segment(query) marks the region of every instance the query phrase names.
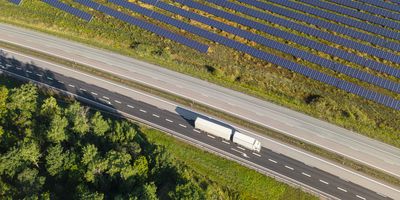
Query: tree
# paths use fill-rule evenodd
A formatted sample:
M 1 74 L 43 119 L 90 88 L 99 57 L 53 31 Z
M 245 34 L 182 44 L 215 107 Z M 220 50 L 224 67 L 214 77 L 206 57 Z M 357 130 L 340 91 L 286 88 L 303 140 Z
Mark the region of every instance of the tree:
M 31 125 L 32 123 L 31 119 L 34 111 L 36 110 L 37 104 L 37 99 L 38 95 L 37 92 L 37 88 L 32 84 L 26 84 L 17 89 L 12 89 L 9 97 L 9 101 L 7 104 L 8 112 L 10 116 L 10 120 L 21 130 Z
M 142 156 L 139 156 L 134 162 L 134 169 L 137 175 L 143 178 L 143 179 L 147 178 L 149 169 L 148 168 L 148 163 L 146 157 Z
M 100 175 L 108 169 L 108 163 L 106 159 L 102 159 L 98 153 L 97 147 L 96 147 L 92 144 L 88 145 L 83 148 L 83 154 L 81 162 L 87 166 L 87 171 L 86 169 L 85 177 L 88 182 L 94 182 L 97 175 Z
M 108 122 L 105 120 L 103 118 L 100 112 L 96 112 L 92 117 L 90 121 L 92 126 L 93 132 L 96 136 L 102 136 L 104 135 L 106 131 L 108 131 L 110 127 L 109 126 Z
M 7 104 L 6 104 L 9 92 L 7 88 L 3 86 L 1 86 L 0 89 L 0 124 L 3 123 L 4 123 L 4 121 L 7 111 Z
M 64 117 L 59 116 L 61 115 L 56 114 L 51 121 L 50 125 L 50 129 L 47 132 L 47 137 L 48 141 L 55 143 L 58 143 L 63 141 L 67 139 L 67 134 L 65 133 L 65 129 L 68 125 L 68 120 Z
M 157 194 L 156 191 L 157 193 L 157 188 L 155 184 L 153 183 L 155 182 L 150 182 L 152 183 L 145 184 L 143 188 L 142 195 L 141 193 L 141 198 L 139 199 L 148 200 L 158 200 Z
M 71 104 L 65 112 L 68 119 L 72 124 L 73 125 L 72 130 L 76 131 L 75 132 L 80 134 L 83 135 L 87 133 L 89 129 L 89 125 L 87 117 L 87 109 L 81 107 L 79 103 L 75 102 L 76 103 Z
M 108 162 L 108 168 L 107 172 L 112 178 L 115 174 L 123 172 L 121 171 L 124 171 L 125 174 L 132 176 L 134 172 L 133 173 L 133 168 L 130 165 L 131 160 L 131 156 L 129 154 L 121 152 L 118 152 L 114 150 L 112 150 L 108 152 L 107 151 L 106 158 Z M 125 170 L 130 169 L 132 172 L 130 173 Z M 129 177 L 123 177 L 125 179 Z
M 48 97 L 43 103 L 41 107 L 40 114 L 41 115 L 49 119 L 50 119 L 55 115 L 61 115 L 61 108 L 58 106 L 57 101 L 54 97 Z
M 113 143 L 116 143 L 125 144 L 133 142 L 137 132 L 136 131 L 127 121 L 121 121 L 123 122 L 116 121 L 114 124 L 113 128 L 114 132 L 108 134 L 108 136 Z
M 63 147 L 59 144 L 57 144 L 57 145 L 49 147 L 47 150 L 46 162 L 45 167 L 46 165 L 46 170 L 48 171 L 50 175 L 54 176 L 61 173 L 64 169 L 64 163 L 68 158 L 68 154 L 63 152 Z
M 32 169 L 28 167 L 26 167 L 22 172 L 18 174 L 17 178 L 19 182 L 19 187 L 20 193 L 24 193 L 24 196 L 32 197 L 33 196 L 37 196 L 40 192 L 45 182 L 45 177 L 41 176 L 38 175 L 39 171 L 36 169 Z
M 170 192 L 169 195 L 171 199 L 180 200 L 199 200 L 204 199 L 204 195 L 201 190 L 201 188 L 193 183 L 193 182 L 190 181 L 184 184 L 180 184 L 175 188 L 175 192 L 174 193 Z

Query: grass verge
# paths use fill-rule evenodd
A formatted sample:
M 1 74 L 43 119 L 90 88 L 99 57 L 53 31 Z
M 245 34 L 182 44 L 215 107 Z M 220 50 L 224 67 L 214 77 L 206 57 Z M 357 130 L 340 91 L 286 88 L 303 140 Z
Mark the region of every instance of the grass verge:
M 297 139 L 269 129 L 223 112 L 175 95 L 151 87 L 146 85 L 135 82 L 131 80 L 123 79 L 112 74 L 77 63 L 32 50 L 19 46 L 0 41 L 0 47 L 7 49 L 16 51 L 28 55 L 66 66 L 76 70 L 82 71 L 94 75 L 138 89 L 164 98 L 192 108 L 199 111 L 206 113 L 231 122 L 251 130 L 265 135 L 283 142 L 305 150 L 320 156 L 344 165 L 348 167 L 376 178 L 380 179 L 396 186 L 400 186 L 400 180 L 384 172 L 347 158 L 324 149 Z

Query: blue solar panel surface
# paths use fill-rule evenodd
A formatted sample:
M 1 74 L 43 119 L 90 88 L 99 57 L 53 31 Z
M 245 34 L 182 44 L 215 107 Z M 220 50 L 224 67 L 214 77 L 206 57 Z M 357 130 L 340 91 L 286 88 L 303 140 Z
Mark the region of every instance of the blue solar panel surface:
M 351 68 L 346 66 L 315 55 L 283 44 L 252 33 L 247 31 L 242 30 L 197 14 L 185 10 L 168 4 L 160 1 L 154 0 L 142 0 L 142 2 L 154 5 L 165 10 L 197 21 L 211 26 L 222 30 L 256 42 L 265 46 L 276 49 L 283 52 L 296 56 L 315 63 L 330 69 L 334 70 L 361 80 L 396 92 L 400 93 L 400 84 L 384 79 L 356 69 Z
M 371 5 L 372 5 L 390 10 L 400 12 L 400 6 L 393 3 L 383 2 L 385 1 L 379 0 L 359 0 L 359 1 L 367 3 Z M 392 2 L 394 2 L 393 0 Z
M 74 0 L 77 2 L 94 9 L 107 14 L 123 21 L 139 27 L 167 38 L 197 50 L 201 52 L 207 52 L 208 48 L 208 46 L 200 43 L 196 41 L 186 38 L 180 35 L 164 29 L 162 28 L 147 22 L 141 20 L 131 16 L 114 10 L 106 6 L 97 3 L 90 0 Z
M 357 11 L 344 7 L 336 5 L 332 3 L 325 2 L 317 0 L 299 0 L 299 1 L 312 5 L 328 10 L 335 12 L 341 13 L 358 19 L 367 21 L 387 27 L 392 28 L 398 30 L 400 29 L 400 23 L 393 21 L 374 16 L 369 14 Z
M 400 20 L 400 13 L 391 12 L 387 10 L 373 6 L 368 5 L 360 2 L 345 0 L 329 0 L 332 2 L 342 5 L 350 7 L 355 9 L 362 10 L 366 11 L 373 14 L 377 14 L 386 17 L 396 20 Z
M 351 40 L 347 39 L 325 32 L 299 24 L 294 22 L 270 15 L 266 13 L 243 6 L 229 2 L 225 0 L 207 0 L 215 4 L 238 11 L 243 13 L 260 19 L 287 27 L 291 29 L 299 31 L 328 41 L 355 49 L 393 62 L 398 63 L 400 62 L 400 56 L 392 53 L 386 52 L 376 48 L 367 45 L 361 44 Z M 246 2 L 256 7 L 263 9 L 268 9 L 269 7 L 268 5 L 257 1 L 249 0 L 236 0 L 242 2 Z M 274 12 L 276 10 L 270 10 Z
M 10 0 L 8 1 L 17 5 L 20 5 L 22 1 L 23 0 Z
M 92 15 L 90 15 L 90 14 L 80 10 L 71 6 L 58 1 L 59 0 L 41 0 L 44 2 L 54 7 L 62 10 L 74 15 L 87 21 L 89 21 L 92 19 Z
M 254 6 L 261 9 L 266 10 L 284 16 L 297 20 L 301 21 L 321 27 L 352 37 L 356 39 L 362 40 L 385 47 L 392 50 L 396 51 L 400 51 L 400 44 L 392 42 L 388 42 L 387 40 L 359 31 L 354 30 L 352 29 L 323 20 L 308 16 L 304 14 L 286 9 L 270 4 L 254 0 L 236 0 L 239 2 L 246 3 Z M 298 27 L 291 24 L 290 26 L 296 28 L 294 27 Z M 334 38 L 338 38 L 337 36 Z M 351 42 L 354 43 L 356 42 Z
M 121 4 L 119 0 L 117 3 L 121 5 L 126 5 L 123 7 L 129 8 L 134 11 L 144 15 L 158 20 L 162 22 L 176 26 L 186 30 L 187 31 L 201 36 L 208 39 L 246 53 L 261 59 L 286 68 L 293 71 L 304 75 L 319 81 L 327 83 L 341 88 L 346 91 L 354 93 L 358 95 L 398 110 L 400 109 L 400 101 L 388 96 L 386 96 L 359 86 L 339 79 L 309 68 L 268 53 L 249 46 L 243 44 L 239 42 L 223 37 L 219 35 L 196 27 L 192 28 L 188 28 L 188 26 L 183 26 L 186 24 L 174 19 L 164 15 L 142 7 L 137 7 L 128 2 L 122 3 Z M 356 92 L 349 90 L 352 88 L 356 88 Z M 380 98 L 372 98 L 374 97 L 382 97 Z
M 321 51 L 358 64 L 362 66 L 365 66 L 380 72 L 383 72 L 396 77 L 400 77 L 400 70 L 372 60 L 363 58 L 347 52 L 343 50 L 337 49 L 321 43 L 293 34 L 250 20 L 212 7 L 189 0 L 177 0 L 175 1 L 187 6 L 204 11 L 217 16 L 248 26 L 278 37 L 286 39 L 311 48 L 316 50 Z M 223 1 L 225 2 L 224 6 L 228 6 L 230 2 Z M 217 3 L 219 1 L 209 0 L 209 1 Z M 235 4 L 233 5 L 240 6 Z
M 352 19 L 342 16 L 314 8 L 311 6 L 306 5 L 299 3 L 290 1 L 276 0 L 270 0 L 268 1 L 273 2 L 284 6 L 290 8 L 304 12 L 310 14 L 324 18 L 328 20 L 332 20 L 340 23 L 345 24 L 351 27 L 360 28 L 358 29 L 364 30 L 368 32 L 373 33 L 380 35 L 397 40 L 399 40 L 400 38 L 400 34 L 396 32 L 389 30 L 384 29 L 380 29 L 376 26 Z

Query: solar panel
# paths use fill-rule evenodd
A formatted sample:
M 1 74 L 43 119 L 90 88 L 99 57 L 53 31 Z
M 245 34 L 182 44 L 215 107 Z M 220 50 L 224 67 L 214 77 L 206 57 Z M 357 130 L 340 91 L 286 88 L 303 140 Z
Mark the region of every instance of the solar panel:
M 331 1 L 338 4 L 350 7 L 355 9 L 362 10 L 366 11 L 370 13 L 380 15 L 384 17 L 390 18 L 396 20 L 400 20 L 400 13 L 391 12 L 387 10 L 373 6 L 367 5 L 369 4 L 364 4 L 360 2 L 344 0 L 329 0 Z
M 380 35 L 397 40 L 399 40 L 400 38 L 400 34 L 393 31 L 389 30 L 380 29 L 376 26 L 359 21 L 351 19 L 350 18 L 335 14 L 318 9 L 314 8 L 314 7 L 295 2 L 289 1 L 275 0 L 271 0 L 269 1 L 289 8 L 290 8 L 327 19 L 327 20 L 331 20 L 337 22 L 348 25 L 348 26 L 358 28 L 364 30 L 368 32 L 373 33 Z
M 368 67 L 377 71 L 386 73 L 396 77 L 400 77 L 400 70 L 391 67 L 373 60 L 367 60 L 363 58 L 343 50 L 337 49 L 316 41 L 312 40 L 290 33 L 247 19 L 212 7 L 189 0 L 175 0 L 175 1 L 187 6 L 200 10 L 204 11 L 209 13 L 243 25 L 251 27 L 272 35 L 309 47 L 316 50 L 321 51 L 358 64 L 364 66 Z M 224 0 L 224 4 L 220 4 L 218 0 L 207 0 L 221 6 L 230 8 L 233 5 L 235 8 L 244 6 L 242 6 L 225 1 Z M 255 10 L 251 10 L 248 12 L 255 12 Z
M 255 7 L 278 14 L 287 17 L 300 21 L 304 22 L 335 31 L 335 32 L 350 36 L 356 39 L 362 40 L 388 48 L 395 51 L 400 51 L 400 44 L 389 42 L 385 40 L 378 37 L 348 28 L 329 22 L 312 17 L 308 16 L 304 14 L 286 9 L 270 4 L 254 0 L 236 0 L 239 2 L 246 3 Z M 312 28 L 287 20 L 275 17 L 278 19 L 271 18 L 275 16 L 266 13 L 256 14 L 261 12 L 258 11 L 253 13 L 253 15 L 264 16 L 264 18 L 260 18 L 268 21 L 273 20 L 272 22 L 302 32 L 327 40 L 335 42 L 342 45 L 349 46 L 350 48 L 361 49 L 365 48 L 365 51 L 369 51 L 372 55 L 379 54 L 376 50 L 376 48 L 358 43 L 341 37 Z M 222 0 L 217 2 L 224 5 L 224 0 Z M 390 59 L 390 56 L 386 56 L 385 60 L 386 59 Z
M 59 0 L 41 0 L 44 2 L 54 7 L 62 10 L 74 15 L 87 21 L 91 21 L 92 17 L 90 14 L 80 10 L 71 6 L 58 1 Z
M 359 1 L 367 3 L 371 5 L 372 5 L 390 10 L 400 12 L 400 5 L 396 5 L 395 3 L 396 2 L 392 0 L 391 3 L 380 0 L 359 0 Z
M 329 60 L 301 50 L 283 44 L 266 38 L 256 34 L 237 28 L 230 26 L 226 24 L 203 16 L 195 13 L 190 12 L 172 5 L 160 1 L 154 0 L 142 0 L 142 2 L 154 5 L 160 8 L 187 18 L 189 18 L 218 29 L 231 33 L 246 39 L 251 40 L 268 47 L 290 54 L 294 56 L 299 57 L 322 66 L 350 76 L 369 83 L 400 93 L 400 84 L 395 83 L 394 85 L 389 84 L 391 81 L 377 77 L 365 72 L 342 65 Z M 379 83 L 378 80 L 383 80 Z M 375 79 L 371 78 L 375 77 Z
M 328 83 L 334 83 L 338 84 L 342 82 L 347 83 L 347 82 L 327 75 L 294 62 L 289 61 L 279 57 L 257 49 L 243 44 L 239 42 L 226 38 L 214 33 L 201 29 L 197 27 L 193 27 L 185 26 L 183 22 L 174 19 L 159 13 L 133 4 L 125 1 L 122 4 L 121 1 L 115 2 L 117 0 L 112 0 L 113 2 L 118 4 L 144 15 L 158 20 L 162 22 L 176 26 L 181 28 L 187 31 L 200 36 L 227 46 L 243 52 L 253 56 L 283 67 L 306 76 L 311 76 L 315 79 L 322 80 L 321 77 L 328 77 L 331 79 Z M 389 106 L 392 105 L 385 102 L 376 101 L 379 103 Z M 367 89 L 358 86 L 360 91 Z M 398 106 L 392 107 L 396 109 L 400 109 Z M 397 100 L 393 100 L 398 104 L 399 104 Z M 394 98 L 388 97 L 389 100 Z
M 318 6 L 317 7 L 331 11 L 336 12 L 350 16 L 358 19 L 367 21 L 387 27 L 392 28 L 398 30 L 400 29 L 400 23 L 398 23 L 394 21 L 388 20 L 381 18 L 365 13 L 357 11 L 344 7 L 336 5 L 332 3 L 325 2 L 317 0 L 298 0 L 307 4 L 311 5 Z
M 10 0 L 8 1 L 17 5 L 20 5 L 22 2 L 22 0 Z
M 208 51 L 208 46 L 193 40 L 184 37 L 180 35 L 147 22 L 141 20 L 123 13 L 112 9 L 106 6 L 97 3 L 90 0 L 74 0 L 77 2 L 101 12 L 103 12 L 118 19 L 154 33 L 182 44 L 197 50 L 204 53 Z

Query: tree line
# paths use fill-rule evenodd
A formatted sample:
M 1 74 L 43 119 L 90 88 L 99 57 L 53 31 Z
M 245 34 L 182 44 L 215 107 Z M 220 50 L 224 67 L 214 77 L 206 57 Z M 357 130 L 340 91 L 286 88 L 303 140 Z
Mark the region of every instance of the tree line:
M 70 102 L 60 102 L 56 98 L 41 95 L 36 87 L 31 84 L 25 84 L 16 88 L 8 88 L 0 85 L 0 199 L 7 199 L 172 199 L 203 199 L 208 198 L 212 186 L 204 184 L 194 178 L 183 165 L 173 162 L 164 148 L 153 144 L 146 139 L 139 126 L 125 120 L 103 116 L 100 112 L 94 112 L 74 101 Z

